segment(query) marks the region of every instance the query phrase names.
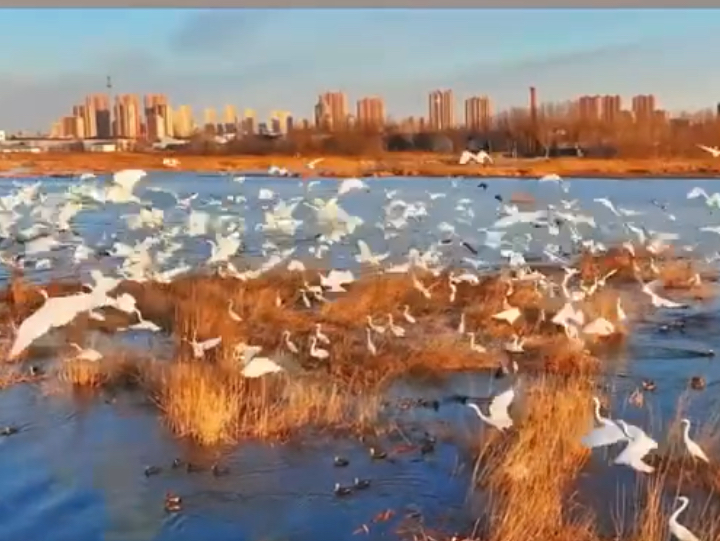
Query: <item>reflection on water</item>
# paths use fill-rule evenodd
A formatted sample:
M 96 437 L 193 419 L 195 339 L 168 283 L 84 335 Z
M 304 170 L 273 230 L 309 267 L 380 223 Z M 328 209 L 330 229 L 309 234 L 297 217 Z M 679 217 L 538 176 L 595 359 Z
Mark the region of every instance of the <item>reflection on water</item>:
M 390 508 L 401 518 L 407 509 L 418 508 L 427 524 L 444 524 L 449 531 L 468 529 L 485 502 L 468 501 L 470 471 L 469 454 L 450 436 L 481 431 L 477 417 L 451 396 L 488 397 L 503 383 L 485 375 L 463 373 L 451 376 L 441 383 L 398 382 L 389 392 L 393 398 L 420 397 L 438 401 L 439 407 L 406 409 L 397 413 L 400 430 L 379 443 L 389 450 L 420 439 L 425 431 L 440 436 L 434 453 L 391 453 L 391 460 L 372 461 L 365 442 L 324 438 L 273 446 L 249 442 L 230 449 L 203 451 L 173 439 L 141 397 L 122 396 L 112 405 L 97 397 L 89 403 L 43 393 L 41 388 L 21 385 L 0 393 L 0 425 L 21 426 L 20 434 L 0 439 L 0 540 L 229 540 L 280 539 L 330 541 L 356 538 L 355 529 L 368 523 L 372 539 L 393 538 L 398 519 L 372 525 L 371 518 Z M 687 315 L 683 331 L 658 332 L 658 316 L 670 321 L 680 315 L 651 316 L 656 319 L 638 324 L 624 358 L 607 360 L 608 372 L 619 371 L 624 377 L 609 378 L 614 414 L 641 426 L 658 426 L 674 416 L 678 398 L 688 391 L 687 380 L 695 374 L 705 377 L 709 392 L 692 393 L 687 413 L 696 422 L 717 406 L 712 390 L 720 381 L 720 364 L 701 353 L 710 349 L 720 352 L 716 303 L 710 303 Z M 476 219 L 471 223 L 455 223 L 458 237 L 480 245 L 485 235 L 479 230 L 495 221 L 496 193 L 507 199 L 516 191 L 530 192 L 541 202 L 556 202 L 563 194 L 555 187 L 524 180 L 488 180 L 488 192 L 480 191 L 475 180 L 460 180 L 454 189 L 446 179 L 371 179 L 372 191 L 347 195 L 341 206 L 366 220 L 359 234 L 376 250 L 390 250 L 399 262 L 409 247 L 423 248 L 445 236 L 437 227 L 443 221 L 454 223 L 456 201 L 467 197 Z M 651 230 L 680 232 L 682 239 L 707 255 L 720 249 L 719 236 L 696 231 L 713 217 L 684 196 L 697 181 L 632 181 L 576 180 L 568 197 L 580 200 L 584 210 L 593 212 L 600 230 L 582 232 L 608 242 L 627 237 L 607 209 L 591 201 L 596 197 L 609 197 L 625 207 L 642 211 L 641 223 Z M 138 194 L 162 208 L 164 195 L 148 187 L 169 189 L 182 197 L 199 192 L 196 208 L 245 220 L 247 253 L 258 255 L 265 237 L 252 226 L 262 220 L 262 209 L 272 205 L 256 199 L 261 186 L 284 198 L 303 195 L 305 189 L 299 181 L 251 178 L 241 185 L 221 176 L 164 173 L 152 175 Z M 451 191 L 451 196 L 434 200 L 431 213 L 397 238 L 385 241 L 374 224 L 381 221 L 386 190 L 399 190 L 397 198 L 426 201 L 428 192 Z M 631 488 L 634 478 L 627 470 L 609 467 L 595 456 L 578 483 L 584 500 L 609 513 L 609 500 L 598 495 L 616 494 L 618 482 Z M 76 227 L 90 246 L 104 246 L 103 231 L 114 230 L 126 243 L 138 233 L 118 230 L 119 218 L 129 209 L 103 208 L 80 214 Z M 644 379 L 654 379 L 659 391 L 646 394 L 646 410 L 630 406 L 624 398 Z M 351 484 L 355 477 L 371 479 L 371 486 L 344 499 L 333 496 L 334 483 Z M 200 240 L 187 245 L 182 256 L 189 264 L 206 258 L 210 248 Z M 167 514 L 162 505 L 167 490 L 182 495 L 184 506 L 181 514 Z M 332 250 L 330 264 L 353 267 L 352 245 Z M 338 183 L 327 178 L 310 189 L 310 197 L 331 197 Z M 203 471 L 191 473 L 170 467 L 175 456 L 199 464 Z M 313 233 L 302 226 L 295 239 L 273 239 L 280 244 L 299 245 Z M 42 186 L 50 193 L 66 190 L 69 181 L 52 179 Z M 175 209 L 167 214 L 166 225 L 183 223 L 187 213 Z M 535 252 L 540 253 L 549 239 L 533 231 Z M 668 201 L 675 220 L 651 202 L 651 198 Z M 215 461 L 229 468 L 229 474 L 217 477 L 209 469 Z M 459 264 L 465 254 L 450 246 L 445 254 Z M 349 458 L 347 469 L 333 466 L 335 454 Z M 160 474 L 148 477 L 142 472 L 149 464 L 162 467 Z M 67 271 L 56 269 L 34 276 L 40 281 Z M 701 181 L 708 192 L 720 190 L 720 182 Z M 234 204 L 225 199 L 242 193 L 248 203 Z M 479 257 L 492 261 L 497 255 L 485 250 Z M 212 204 L 212 198 L 225 200 L 222 205 Z

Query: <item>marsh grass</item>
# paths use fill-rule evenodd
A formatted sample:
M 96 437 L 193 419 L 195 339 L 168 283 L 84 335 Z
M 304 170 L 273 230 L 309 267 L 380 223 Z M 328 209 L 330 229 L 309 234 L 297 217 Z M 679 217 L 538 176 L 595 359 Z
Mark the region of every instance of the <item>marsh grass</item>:
M 181 437 L 188 437 L 206 446 L 237 441 L 241 437 L 264 439 L 283 439 L 302 429 L 354 431 L 373 427 L 377 419 L 380 404 L 379 395 L 366 394 L 362 396 L 353 395 L 326 381 L 308 378 L 290 380 L 282 375 L 250 380 L 242 377 L 239 372 L 228 370 L 218 365 L 196 362 L 156 363 L 151 382 L 157 402 L 170 429 Z
M 618 324 L 616 305 L 620 292 L 611 286 L 587 299 L 582 305 L 591 317 L 603 317 L 618 325 L 618 332 L 610 338 L 586 341 L 589 349 L 569 341 L 560 328 L 541 318 L 544 312 L 548 320 L 560 306 L 548 302 L 548 297 L 530 280 L 509 281 L 506 272 L 481 277 L 479 285 L 458 283 L 455 301 L 450 303 L 449 270 L 437 276 L 415 269 L 414 274 L 432 293 L 432 299 L 426 299 L 404 275 L 363 275 L 348 287 L 348 292 L 324 303 L 315 300 L 310 310 L 300 301 L 300 288 L 306 283 L 319 284 L 314 273 L 272 271 L 256 279 L 246 281 L 214 275 L 200 274 L 183 276 L 168 284 L 122 282 L 115 292 L 133 294 L 143 316 L 174 336 L 176 343 L 176 358 L 189 361 L 193 355 L 188 341 L 223 337 L 220 346 L 206 354 L 205 360 L 231 367 L 234 363 L 236 345 L 241 342 L 261 346 L 265 355 L 283 351 L 282 331 L 288 330 L 301 351 L 295 360 L 303 370 L 326 372 L 335 380 L 354 383 L 354 391 L 361 385 L 372 387 L 408 373 L 437 377 L 450 370 L 497 369 L 503 350 L 498 346 L 516 335 L 526 340 L 528 352 L 519 363 L 539 372 L 566 373 L 593 373 L 601 364 L 594 355 L 597 346 L 620 345 L 629 331 L 628 324 Z M 109 307 L 101 310 L 107 321 L 101 322 L 82 316 L 64 330 L 75 341 L 80 342 L 87 332 L 96 331 L 110 333 L 134 323 L 137 319 Z M 31 313 L 43 302 L 36 288 L 16 276 L 5 293 L 12 319 Z M 373 358 L 367 351 L 365 329 L 367 315 L 384 324 L 389 313 L 408 335 L 403 339 L 374 335 L 379 354 Z M 309 355 L 309 342 L 317 322 L 331 339 L 329 362 L 319 362 Z M 455 330 L 463 314 L 468 332 L 477 332 L 478 341 L 488 349 L 487 355 L 470 351 L 468 336 L 459 336 Z M 513 326 L 491 317 L 502 309 L 505 300 L 521 310 L 521 316 Z M 98 378 L 91 367 L 71 366 L 65 376 L 69 381 L 87 378 L 88 386 Z M 48 292 L 52 295 L 80 290 L 79 284 L 48 284 Z M 586 260 L 597 276 L 599 266 L 626 253 L 618 250 L 617 255 Z M 418 321 L 417 325 L 405 324 L 401 311 L 406 304 Z M 243 320 L 238 323 L 229 317 L 230 304 Z M 634 312 L 632 301 L 623 299 L 628 313 Z M 548 272 L 556 280 L 560 274 Z
M 71 355 L 60 359 L 55 371 L 59 382 L 76 388 L 80 387 L 88 389 L 128 389 L 142 386 L 145 379 L 145 371 L 148 360 L 135 354 L 119 351 L 107 353 L 98 361 L 81 360 Z
M 668 520 L 677 505 L 675 497 L 681 494 L 691 497 L 691 505 L 679 520 L 703 540 L 715 540 L 720 536 L 720 509 L 717 497 L 720 493 L 720 468 L 713 463 L 718 441 L 717 418 L 693 430 L 692 437 L 701 444 L 711 458 L 710 465 L 689 459 L 682 444 L 679 421 L 685 416 L 687 396 L 678 401 L 675 419 L 668 428 L 667 442 L 663 441 L 660 451 L 646 460 L 657 468 L 653 475 L 638 475 L 633 495 L 619 495 L 612 518 L 615 528 L 614 534 L 599 530 L 599 524 L 592 511 L 576 503 L 573 497 L 574 482 L 591 453 L 580 446 L 580 438 L 592 424 L 591 398 L 595 388 L 587 378 L 547 378 L 531 383 L 525 392 L 525 399 L 515 409 L 516 426 L 505 434 L 485 428 L 480 444 L 474 477 L 477 488 L 485 491 L 491 503 L 491 511 L 482 535 L 473 535 L 472 539 L 487 541 L 508 541 L 534 539 L 605 541 L 610 540 L 653 541 L 670 539 Z M 428 533 L 415 538 L 455 540 L 463 538 Z
M 509 280 L 508 271 L 480 277 L 480 284 L 458 283 L 455 298 L 450 302 L 449 270 L 438 275 L 415 269 L 413 275 L 431 291 L 432 298 L 425 298 L 406 275 L 362 273 L 340 296 L 327 295 L 329 302 L 313 300 L 310 309 L 301 301 L 301 287 L 319 284 L 318 273 L 273 271 L 248 281 L 204 273 L 185 275 L 169 283 L 123 281 L 115 291 L 132 293 L 143 316 L 174 336 L 176 347 L 170 361 L 146 363 L 102 359 L 99 363 L 64 360 L 57 372 L 60 382 L 90 389 L 141 382 L 151 391 L 173 432 L 210 445 L 243 437 L 282 438 L 304 426 L 354 430 L 376 418 L 377 398 L 392 381 L 405 377 L 432 379 L 460 370 L 496 370 L 507 355 L 501 346 L 515 335 L 524 338 L 526 353 L 514 356 L 523 371 L 589 378 L 602 369 L 601 354 L 610 346 L 622 346 L 631 324 L 618 322 L 616 305 L 619 297 L 631 318 L 642 311 L 642 304 L 622 289 L 624 272 L 651 261 L 639 247 L 634 258 L 624 249 L 612 249 L 605 257 L 582 255 L 579 262 L 586 284 L 616 268 L 606 287 L 581 303 L 589 318 L 604 317 L 619 326 L 617 334 L 600 340 L 570 341 L 561 328 L 548 321 L 562 305 L 530 279 Z M 273 376 L 256 381 L 246 380 L 238 373 L 236 347 L 240 342 L 262 347 L 262 355 L 288 354 L 281 335 L 286 329 L 300 351 L 290 359 L 298 366 L 291 376 Z M 36 287 L 16 275 L 4 293 L 8 316 L 15 322 L 36 310 L 44 302 Z M 105 323 L 82 316 L 64 331 L 78 343 L 91 330 L 112 333 L 135 322 L 136 318 L 105 307 Z M 367 352 L 366 317 L 385 325 L 389 313 L 406 330 L 405 338 L 374 334 L 377 356 Z M 327 361 L 311 357 L 309 343 L 318 322 L 330 339 Z M 202 341 L 220 336 L 223 342 L 199 361 L 193 358 L 189 340 Z M 519 309 L 522 315 L 513 326 L 491 317 L 503 309 L 505 301 Z M 467 332 L 474 333 L 488 352 L 478 353 L 469 348 L 469 337 L 456 331 L 463 315 Z M 52 283 L 45 288 L 51 296 L 81 291 L 80 284 Z M 539 422 L 531 414 L 515 445 L 522 449 L 524 438 L 533 441 L 531 427 Z M 679 276 L 689 268 L 685 262 L 667 268 L 666 276 Z M 578 390 L 565 385 L 566 397 L 557 396 L 561 405 L 572 400 Z M 514 465 L 503 463 L 504 473 L 521 471 L 519 454 Z M 405 323 L 402 313 L 406 304 L 418 323 Z M 557 283 L 563 277 L 561 272 L 548 271 L 549 278 Z M 536 395 L 551 394 L 548 381 Z M 231 305 L 242 321 L 234 321 L 228 312 Z M 673 259 L 661 259 L 656 265 L 670 265 Z M 571 414 L 554 411 L 554 417 Z M 532 401 L 542 402 L 531 392 Z
M 507 433 L 502 435 L 493 430 L 492 436 L 484 438 L 476 464 L 475 483 L 489 493 L 493 508 L 489 528 L 489 540 L 524 541 L 528 539 L 559 539 L 570 530 L 579 538 L 591 538 L 592 522 L 588 516 L 566 517 L 564 510 L 569 496 L 568 492 L 573 480 L 590 455 L 580 444 L 580 438 L 592 421 L 591 403 L 592 387 L 587 380 L 578 378 L 560 379 L 548 377 L 529 384 L 522 391 L 524 398 L 518 408 L 516 426 Z

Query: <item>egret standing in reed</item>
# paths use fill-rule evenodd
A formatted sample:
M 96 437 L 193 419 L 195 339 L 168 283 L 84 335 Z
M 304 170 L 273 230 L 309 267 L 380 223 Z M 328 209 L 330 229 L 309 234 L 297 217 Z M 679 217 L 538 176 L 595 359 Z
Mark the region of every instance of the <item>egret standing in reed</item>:
M 691 424 L 689 419 L 684 418 L 681 422 L 683 429 L 683 440 L 687 450 L 694 459 L 699 459 L 707 463 L 711 462 L 699 444 L 692 440 L 689 435 L 690 427 Z
M 686 509 L 689 504 L 689 499 L 684 496 L 678 496 L 676 501 L 680 502 L 680 506 L 673 512 L 668 521 L 670 531 L 672 535 L 680 541 L 699 541 L 701 540 L 686 527 L 678 523 L 677 519 L 682 512 Z

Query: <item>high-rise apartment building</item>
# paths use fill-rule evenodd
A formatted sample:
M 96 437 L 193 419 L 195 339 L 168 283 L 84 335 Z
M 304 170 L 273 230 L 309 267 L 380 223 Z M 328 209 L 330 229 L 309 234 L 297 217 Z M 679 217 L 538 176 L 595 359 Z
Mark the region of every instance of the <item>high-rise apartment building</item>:
M 238 123 L 239 119 L 237 109 L 234 105 L 226 104 L 223 109 L 222 121 L 223 129 L 223 133 L 237 133 Z
M 203 129 L 212 131 L 214 132 L 217 128 L 218 121 L 217 112 L 214 107 L 204 108 L 203 117 Z
M 455 126 L 455 109 L 454 98 L 452 90 L 437 90 L 430 93 L 428 99 L 429 115 L 428 113 L 430 128 L 436 131 L 450 129 Z
M 287 134 L 292 128 L 292 114 L 288 111 L 275 110 L 270 113 L 270 120 L 269 124 L 273 133 Z
M 243 113 L 242 128 L 242 134 L 252 134 L 256 133 L 257 127 L 256 111 L 253 109 L 245 109 Z
M 80 139 L 84 138 L 84 121 L 83 117 L 75 115 L 69 115 L 61 118 L 59 125 L 59 137 L 66 138 Z
M 580 120 L 586 122 L 594 122 L 599 120 L 601 116 L 601 96 L 593 95 L 595 96 L 581 96 L 577 102 L 577 110 Z
M 361 99 L 357 101 L 357 107 L 356 120 L 357 124 L 361 129 L 378 130 L 382 129 L 386 121 L 386 114 L 385 105 L 383 99 L 377 96 L 369 96 Z
M 94 94 L 86 96 L 82 110 L 83 128 L 86 138 L 109 138 L 113 136 L 112 121 L 110 107 L 110 97 L 106 94 Z
M 162 139 L 167 136 L 173 136 L 172 115 L 168 101 L 167 96 L 163 94 L 147 94 L 144 98 L 146 133 L 147 138 L 154 141 Z
M 333 130 L 343 129 L 347 125 L 348 109 L 347 97 L 344 92 L 337 91 L 323 93 L 318 97 L 318 101 L 315 107 L 315 124 L 322 129 Z
M 175 137 L 188 138 L 192 136 L 195 127 L 192 110 L 189 105 L 180 105 L 173 115 L 173 129 Z
M 621 119 L 622 105 L 622 98 L 618 95 L 605 95 L 601 97 L 602 110 L 601 115 L 602 121 L 609 124 L 615 123 Z
M 654 117 L 654 113 L 656 109 L 655 96 L 650 94 L 648 95 L 637 95 L 632 98 L 632 112 L 636 122 L 646 122 L 652 120 Z
M 115 111 L 115 128 L 114 133 L 118 136 L 123 138 L 134 139 L 141 137 L 143 132 L 142 125 L 140 100 L 137 94 L 126 94 L 116 96 Z
M 223 124 L 236 124 L 238 120 L 238 115 L 236 107 L 230 104 L 226 104 L 223 109 Z
M 491 118 L 491 108 L 490 99 L 486 96 L 476 96 L 465 99 L 465 125 L 468 129 L 475 130 L 481 130 L 486 131 L 490 128 Z

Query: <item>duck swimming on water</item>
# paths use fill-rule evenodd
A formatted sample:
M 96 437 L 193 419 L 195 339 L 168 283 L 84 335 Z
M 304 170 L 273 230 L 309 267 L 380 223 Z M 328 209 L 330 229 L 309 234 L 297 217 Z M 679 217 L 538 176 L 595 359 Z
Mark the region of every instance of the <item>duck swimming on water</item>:
M 166 512 L 179 512 L 182 507 L 182 500 L 180 496 L 176 495 L 171 492 L 167 492 L 165 496 L 164 504 Z
M 352 493 L 352 489 L 348 487 L 341 486 L 340 483 L 336 483 L 334 489 L 334 494 L 337 496 L 344 496 L 348 495 Z
M 345 458 L 338 456 L 337 455 L 334 459 L 334 465 L 337 467 L 345 467 L 349 465 L 349 460 Z
M 361 479 L 356 477 L 353 484 L 354 488 L 359 490 L 368 488 L 370 485 L 370 480 L 365 479 Z

